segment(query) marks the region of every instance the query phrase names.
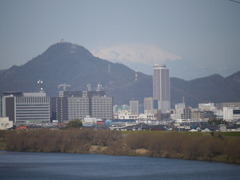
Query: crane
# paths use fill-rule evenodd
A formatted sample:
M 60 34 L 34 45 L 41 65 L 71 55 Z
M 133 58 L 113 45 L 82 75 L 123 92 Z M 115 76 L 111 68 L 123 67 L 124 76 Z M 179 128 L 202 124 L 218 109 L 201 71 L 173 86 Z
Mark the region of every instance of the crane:
M 58 88 L 63 87 L 63 91 L 66 91 L 66 87 L 70 87 L 72 85 L 68 84 L 67 84 L 63 83 L 65 84 L 60 84 L 59 83 Z

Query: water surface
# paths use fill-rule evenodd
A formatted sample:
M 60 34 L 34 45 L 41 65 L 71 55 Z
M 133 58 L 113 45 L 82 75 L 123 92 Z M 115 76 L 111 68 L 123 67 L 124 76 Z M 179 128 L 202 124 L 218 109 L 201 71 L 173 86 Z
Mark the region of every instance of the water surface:
M 158 158 L 140 157 L 118 156 L 113 156 L 89 154 L 79 154 L 57 153 L 40 153 L 18 152 L 4 152 L 0 152 L 0 179 L 33 179 L 37 180 L 42 179 L 50 180 L 55 179 L 81 179 L 85 180 L 106 179 L 112 179 L 149 180 L 161 179 L 172 180 L 219 180 L 225 179 L 232 180 L 239 179 L 240 175 L 240 166 L 238 165 L 222 163 L 185 160 Z

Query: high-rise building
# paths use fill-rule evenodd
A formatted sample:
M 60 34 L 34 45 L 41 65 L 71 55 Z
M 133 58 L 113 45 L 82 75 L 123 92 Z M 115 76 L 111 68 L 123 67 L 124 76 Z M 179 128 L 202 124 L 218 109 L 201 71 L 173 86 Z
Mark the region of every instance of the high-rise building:
M 131 100 L 130 103 L 130 111 L 132 115 L 138 115 L 139 113 L 139 101 L 137 100 Z
M 3 116 L 9 117 L 9 121 L 10 120 L 16 123 L 23 123 L 28 122 L 32 123 L 39 122 L 50 122 L 50 98 L 46 96 L 46 93 L 42 92 L 38 92 L 34 93 L 23 93 L 20 95 L 12 94 L 7 96 L 3 96 Z
M 152 97 L 147 97 L 149 98 L 144 98 L 144 112 L 148 111 L 152 111 L 154 108 L 154 101 Z
M 32 96 L 16 97 L 16 121 L 17 123 L 29 121 L 27 122 L 50 122 L 50 98 L 45 96 L 39 97 L 41 96 L 33 96 L 35 95 Z
M 51 103 L 52 105 L 51 110 L 51 120 L 55 120 L 59 122 L 62 122 L 68 120 L 80 119 L 84 119 L 86 116 L 90 116 L 95 118 L 106 119 L 112 119 L 113 117 L 113 101 L 112 97 L 108 97 L 105 95 L 105 91 L 103 91 L 101 85 L 98 85 L 98 89 L 95 91 L 62 91 L 59 93 L 59 97 L 52 98 Z
M 56 121 L 60 123 L 61 122 L 67 121 L 68 119 L 68 108 L 67 97 L 52 97 L 51 100 L 51 121 L 54 122 Z
M 158 100 L 158 109 L 161 110 L 162 113 L 166 113 L 169 112 L 170 108 L 170 82 L 169 73 L 169 69 L 167 69 L 165 65 L 163 65 L 155 64 L 153 67 L 153 98 L 154 100 Z
M 91 114 L 90 114 L 92 117 L 104 119 L 112 119 L 113 117 L 113 99 L 112 97 L 100 96 L 93 96 L 92 98 L 91 96 L 90 110 Z
M 5 117 L 9 117 L 9 120 L 15 122 L 16 122 L 15 109 L 15 105 L 16 97 L 12 95 L 12 96 L 10 95 L 8 96 L 3 96 L 2 99 L 2 116 Z
M 87 97 L 69 97 L 67 98 L 68 114 L 68 120 L 82 119 L 87 116 L 90 115 L 89 108 L 89 98 Z

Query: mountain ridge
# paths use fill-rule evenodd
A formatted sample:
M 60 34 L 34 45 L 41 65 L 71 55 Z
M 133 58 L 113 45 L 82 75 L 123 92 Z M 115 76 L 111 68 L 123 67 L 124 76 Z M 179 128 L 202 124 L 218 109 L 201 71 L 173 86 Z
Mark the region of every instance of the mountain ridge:
M 72 90 L 86 90 L 86 85 L 91 84 L 96 87 L 99 82 L 106 88 L 106 94 L 114 97 L 114 104 L 128 104 L 128 100 L 135 99 L 140 100 L 142 103 L 144 97 L 152 97 L 152 76 L 138 72 L 137 82 L 135 75 L 135 71 L 122 64 L 112 62 L 93 56 L 90 51 L 81 46 L 74 44 L 65 42 L 51 45 L 46 51 L 21 66 L 14 66 L 0 73 L 0 92 L 9 91 L 22 91 L 31 92 L 39 90 L 36 82 L 40 79 L 44 81 L 43 87 L 49 96 L 57 96 L 58 89 L 57 85 L 64 83 L 73 85 L 67 89 Z M 211 102 L 220 103 L 218 102 L 235 101 L 240 101 L 239 93 L 240 85 L 240 71 L 239 71 L 227 77 L 223 77 L 217 74 L 192 80 L 185 80 L 178 78 L 171 78 L 171 98 L 172 106 L 176 103 L 182 102 L 182 98 L 184 95 L 186 103 L 190 106 L 196 107 L 198 103 Z
M 238 69 L 230 64 L 223 67 L 216 64 L 212 66 L 205 65 L 200 62 L 195 62 L 197 61 L 187 59 L 187 57 L 182 57 L 171 52 L 168 52 L 154 45 L 143 44 L 135 43 L 128 43 L 124 44 L 116 45 L 108 47 L 100 47 L 96 49 L 91 51 L 94 56 L 104 59 L 106 59 L 112 62 L 120 62 L 125 65 L 133 69 L 144 73 L 148 75 L 152 75 L 152 64 L 165 64 L 171 70 L 170 75 L 172 77 L 176 77 L 181 78 L 185 80 L 190 80 L 210 75 L 214 72 L 222 75 L 227 76 L 240 69 Z

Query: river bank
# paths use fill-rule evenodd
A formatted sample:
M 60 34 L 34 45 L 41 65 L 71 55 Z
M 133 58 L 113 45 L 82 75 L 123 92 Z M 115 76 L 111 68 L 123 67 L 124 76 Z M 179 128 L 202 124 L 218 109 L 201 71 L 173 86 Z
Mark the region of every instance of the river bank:
M 56 152 L 75 153 L 98 154 L 134 156 L 162 157 L 167 158 L 189 159 L 193 160 L 212 161 L 232 163 L 240 164 L 240 136 L 225 136 L 221 133 L 191 133 L 169 132 L 125 132 L 96 130 L 82 129 L 83 130 L 76 129 L 58 130 L 38 129 L 40 130 L 16 131 L 0 131 L 0 146 L 1 150 L 27 152 Z

